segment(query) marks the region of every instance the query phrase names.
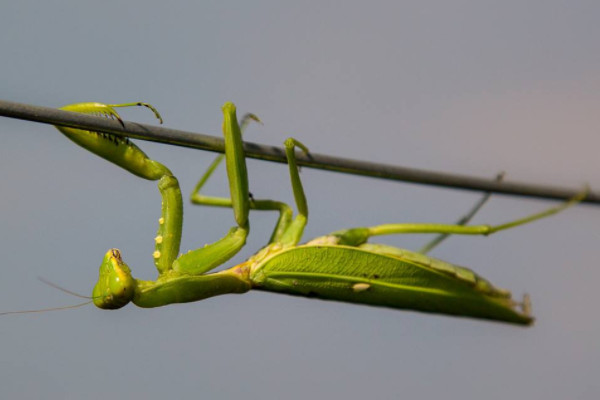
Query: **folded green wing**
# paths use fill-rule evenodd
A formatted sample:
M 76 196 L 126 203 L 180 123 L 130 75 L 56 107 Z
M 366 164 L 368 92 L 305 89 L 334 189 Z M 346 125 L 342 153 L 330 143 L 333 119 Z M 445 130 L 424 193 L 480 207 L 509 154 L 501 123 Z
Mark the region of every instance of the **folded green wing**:
M 389 251 L 384 251 L 380 248 L 359 248 L 346 246 L 306 245 L 284 251 L 264 260 L 253 268 L 250 277 L 256 289 L 309 297 L 396 308 L 496 320 L 527 325 L 533 322 L 533 318 L 515 309 L 519 304 L 511 300 L 509 292 L 495 288 L 486 280 L 475 275 L 473 279 L 466 279 L 468 269 L 458 267 L 454 273 L 446 262 L 442 268 L 430 260 L 440 261 L 408 251 L 409 257 L 391 253 L 389 245 L 384 247 Z

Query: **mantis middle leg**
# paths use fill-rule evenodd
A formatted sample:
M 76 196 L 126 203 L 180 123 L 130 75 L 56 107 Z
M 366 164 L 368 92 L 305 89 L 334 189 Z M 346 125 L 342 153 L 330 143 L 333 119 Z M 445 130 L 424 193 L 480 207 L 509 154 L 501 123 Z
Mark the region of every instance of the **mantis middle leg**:
M 290 137 L 285 143 L 292 186 L 299 215 L 292 221 L 293 214 L 291 208 L 285 203 L 273 200 L 259 199 L 249 199 L 249 209 L 279 211 L 279 218 L 268 243 L 297 244 L 301 238 L 304 227 L 307 221 L 308 212 L 304 192 L 300 178 L 295 155 L 295 147 L 299 147 L 308 155 L 308 150 L 305 145 Z M 233 203 L 231 198 L 208 196 L 202 194 L 201 190 L 212 175 L 223 159 L 223 155 L 219 155 L 213 161 L 198 182 L 190 197 L 192 203 L 200 205 L 233 208 Z M 253 114 L 246 114 L 240 123 L 240 130 L 242 134 L 245 127 L 250 120 L 261 121 Z
M 180 257 L 174 262 L 173 270 L 179 273 L 198 275 L 211 270 L 234 256 L 244 246 L 249 230 L 248 218 L 250 207 L 247 170 L 240 127 L 237 120 L 236 109 L 233 103 L 227 102 L 222 108 L 224 117 L 223 130 L 225 141 L 225 157 L 231 198 L 229 199 L 230 205 L 234 212 L 234 216 L 238 226 L 231 229 L 225 237 L 214 243 L 199 249 L 193 250 Z M 197 187 L 201 188 L 221 160 L 217 157 Z M 218 198 L 214 200 L 208 202 L 224 200 Z
M 225 157 L 225 154 L 219 154 L 213 161 L 198 182 L 190 196 L 190 201 L 194 204 L 209 206 L 233 208 L 232 199 L 224 197 L 207 196 L 202 194 L 201 190 Z M 269 243 L 277 242 L 291 221 L 292 215 L 292 209 L 286 204 L 281 202 L 270 200 L 257 200 L 251 199 L 248 207 L 252 210 L 271 210 L 279 212 L 279 216 L 278 221 L 270 239 Z M 246 127 L 250 121 L 262 122 L 255 114 L 247 114 L 240 120 L 240 132 L 243 134 Z

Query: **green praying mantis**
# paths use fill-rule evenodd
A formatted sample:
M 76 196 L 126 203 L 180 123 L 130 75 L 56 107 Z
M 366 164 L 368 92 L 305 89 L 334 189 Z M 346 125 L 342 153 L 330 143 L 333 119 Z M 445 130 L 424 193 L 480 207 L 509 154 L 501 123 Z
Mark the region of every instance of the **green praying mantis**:
M 225 158 L 230 194 L 229 199 L 202 195 L 201 190 L 224 156 L 217 157 L 202 177 L 191 195 L 191 202 L 201 205 L 232 208 L 236 225 L 220 240 L 184 254 L 179 253 L 183 219 L 183 201 L 178 181 L 167 167 L 152 159 L 127 139 L 113 135 L 63 127 L 56 128 L 77 144 L 139 177 L 158 182 L 162 205 L 153 258 L 159 277 L 153 281 L 134 279 L 118 248 L 108 250 L 99 268 L 99 276 L 91 297 L 96 306 L 103 309 L 118 309 L 131 302 L 140 307 L 157 307 L 175 303 L 193 302 L 219 295 L 260 290 L 330 300 L 477 318 L 526 325 L 533 323 L 528 296 L 520 302 L 513 300 L 510 292 L 496 287 L 469 269 L 451 264 L 425 255 L 434 245 L 418 253 L 386 245 L 367 243 L 372 236 L 414 233 L 474 235 L 487 235 L 552 215 L 582 200 L 587 191 L 562 204 L 533 215 L 497 226 L 481 225 L 469 226 L 463 221 L 454 225 L 422 223 L 389 224 L 340 230 L 299 245 L 308 217 L 308 208 L 295 153 L 296 148 L 309 155 L 307 147 L 291 137 L 284 142 L 297 213 L 295 217 L 290 206 L 279 201 L 254 199 L 250 194 L 241 132 L 247 123 L 258 118 L 250 113 L 238 123 L 235 104 L 227 102 L 222 108 L 225 145 Z M 249 210 L 269 210 L 279 212 L 279 217 L 268 244 L 241 264 L 216 272 L 209 272 L 233 257 L 244 245 L 249 232 Z M 64 110 L 113 118 L 122 121 L 115 107 L 144 106 L 152 110 L 162 123 L 159 113 L 148 103 L 105 104 L 99 103 L 79 103 L 61 107 Z

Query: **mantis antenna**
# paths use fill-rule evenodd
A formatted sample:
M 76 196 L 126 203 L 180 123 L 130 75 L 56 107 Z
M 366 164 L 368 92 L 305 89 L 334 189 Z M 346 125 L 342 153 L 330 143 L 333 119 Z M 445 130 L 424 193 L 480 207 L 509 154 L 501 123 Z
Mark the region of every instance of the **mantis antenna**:
M 44 309 L 28 310 L 16 311 L 0 312 L 0 316 L 20 314 L 35 313 L 43 313 L 51 311 L 57 311 L 77 308 L 93 303 L 93 300 L 91 300 L 86 302 L 74 305 L 68 306 L 48 308 Z
M 78 297 L 88 299 L 88 301 L 74 305 L 57 307 L 42 309 L 28 310 L 16 311 L 0 312 L 0 316 L 31 313 L 42 313 L 50 311 L 56 311 L 72 309 L 78 308 L 89 304 L 93 303 L 93 298 L 89 296 L 85 296 L 69 290 L 49 281 L 42 277 L 38 277 L 38 280 L 49 286 L 68 294 Z

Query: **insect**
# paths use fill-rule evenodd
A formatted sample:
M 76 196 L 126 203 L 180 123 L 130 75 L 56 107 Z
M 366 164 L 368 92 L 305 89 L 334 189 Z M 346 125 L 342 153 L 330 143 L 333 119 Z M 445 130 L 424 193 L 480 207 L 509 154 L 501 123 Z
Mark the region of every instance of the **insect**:
M 222 159 L 222 154 L 212 163 L 192 193 L 191 200 L 196 204 L 232 208 L 236 223 L 222 239 L 180 256 L 179 251 L 182 228 L 182 198 L 178 181 L 167 167 L 147 157 L 145 153 L 127 139 L 111 135 L 63 127 L 56 127 L 75 143 L 142 178 L 156 181 L 163 202 L 153 257 L 159 275 L 155 281 L 134 279 L 118 248 L 108 250 L 99 268 L 99 277 L 92 294 L 93 303 L 101 309 L 118 309 L 131 302 L 140 307 L 157 307 L 175 303 L 192 302 L 219 295 L 259 290 L 330 300 L 485 319 L 524 325 L 533 323 L 528 296 L 519 302 L 512 299 L 510 292 L 496 287 L 469 269 L 451 264 L 428 256 L 424 252 L 415 252 L 386 245 L 367 243 L 372 236 L 415 233 L 486 235 L 536 220 L 556 213 L 582 200 L 587 191 L 562 204 L 533 215 L 500 225 L 389 224 L 340 230 L 299 245 L 308 216 L 307 202 L 300 177 L 295 153 L 296 147 L 308 155 L 308 148 L 291 137 L 284 142 L 297 214 L 286 203 L 251 198 L 241 135 L 242 128 L 251 120 L 259 120 L 251 113 L 239 123 L 234 104 L 227 102 L 222 108 L 224 119 L 225 157 L 230 193 L 230 198 L 204 196 L 200 191 Z M 270 210 L 279 212 L 279 217 L 268 244 L 243 263 L 218 272 L 209 272 L 233 257 L 244 246 L 249 230 L 249 210 Z M 118 107 L 143 106 L 150 108 L 161 122 L 160 114 L 148 103 L 133 103 L 109 105 L 99 103 L 79 103 L 66 106 L 61 109 L 122 120 L 114 109 Z

